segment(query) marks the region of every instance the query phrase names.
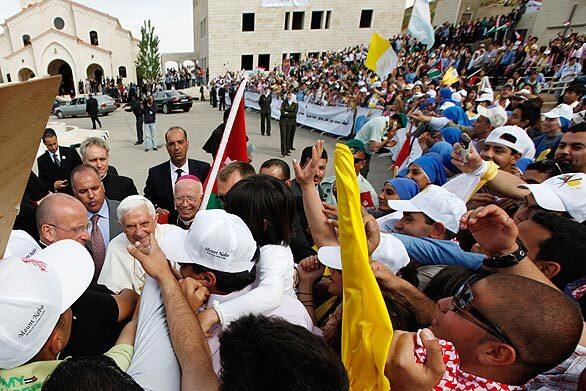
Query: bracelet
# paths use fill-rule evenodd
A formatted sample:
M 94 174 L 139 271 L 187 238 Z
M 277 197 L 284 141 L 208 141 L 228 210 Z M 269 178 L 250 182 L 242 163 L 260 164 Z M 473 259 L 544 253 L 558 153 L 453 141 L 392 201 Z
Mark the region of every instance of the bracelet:
M 297 294 L 299 295 L 300 294 L 309 295 L 313 296 L 313 293 L 311 292 L 299 292 L 298 290 Z

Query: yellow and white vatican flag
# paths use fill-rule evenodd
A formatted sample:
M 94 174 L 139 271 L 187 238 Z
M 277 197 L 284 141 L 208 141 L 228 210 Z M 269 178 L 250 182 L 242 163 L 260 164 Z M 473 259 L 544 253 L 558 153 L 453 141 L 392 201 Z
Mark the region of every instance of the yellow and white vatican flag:
M 261 0 L 261 7 L 306 7 L 308 4 L 308 0 Z
M 442 79 L 442 84 L 446 86 L 449 86 L 459 81 L 459 76 L 457 70 L 453 67 L 449 67 L 446 71 Z
M 368 54 L 365 63 L 366 67 L 374 72 L 382 79 L 383 79 L 397 67 L 398 63 L 398 56 L 390 45 L 389 41 L 376 33 L 372 35 L 368 51 Z
M 360 193 L 354 166 L 354 159 L 349 147 L 343 144 L 337 144 L 335 150 L 335 168 L 339 217 L 339 236 L 343 276 L 342 354 L 342 360 L 347 371 L 351 390 L 366 390 L 389 391 L 389 382 L 383 373 L 393 336 L 393 329 L 389 315 L 381 293 L 369 263 L 368 249 L 361 211 Z

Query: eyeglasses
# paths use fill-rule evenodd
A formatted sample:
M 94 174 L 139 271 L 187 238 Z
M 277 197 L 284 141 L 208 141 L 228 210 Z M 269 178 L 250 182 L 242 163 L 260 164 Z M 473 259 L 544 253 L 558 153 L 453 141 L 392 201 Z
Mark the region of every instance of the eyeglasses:
M 194 196 L 175 196 L 174 198 L 175 202 L 179 204 L 185 201 L 186 201 L 189 203 L 194 203 L 197 201 L 198 197 Z
M 62 231 L 67 231 L 75 233 L 76 235 L 80 235 L 89 230 L 90 225 L 89 221 L 86 225 L 75 228 L 69 229 L 71 228 L 65 228 L 59 227 L 55 225 L 51 224 L 46 224 L 57 229 L 64 230 Z
M 517 350 L 511 340 L 506 336 L 502 330 L 485 316 L 477 309 L 472 304 L 474 297 L 471 287 L 473 284 L 485 277 L 481 275 L 473 275 L 467 280 L 466 280 L 453 297 L 452 302 L 453 308 L 451 310 L 503 342 L 511 346 Z M 472 315 L 473 316 L 468 315 L 467 312 Z

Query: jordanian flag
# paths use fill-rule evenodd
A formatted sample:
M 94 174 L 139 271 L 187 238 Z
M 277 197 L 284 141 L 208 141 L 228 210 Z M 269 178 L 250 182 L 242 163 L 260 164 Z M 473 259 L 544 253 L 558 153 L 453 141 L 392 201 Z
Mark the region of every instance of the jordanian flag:
M 431 68 L 427 73 L 427 76 L 431 79 L 441 78 L 442 73 L 439 69 L 435 68 Z

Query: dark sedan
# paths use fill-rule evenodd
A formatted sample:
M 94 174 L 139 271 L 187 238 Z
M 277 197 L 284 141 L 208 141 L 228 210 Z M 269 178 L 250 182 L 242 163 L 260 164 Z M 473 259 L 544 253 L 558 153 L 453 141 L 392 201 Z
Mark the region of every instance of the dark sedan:
M 154 100 L 156 104 L 158 112 L 159 110 L 166 114 L 174 110 L 182 110 L 187 113 L 191 108 L 193 104 L 191 97 L 179 91 L 173 90 L 169 90 L 167 91 L 159 91 L 154 94 Z

